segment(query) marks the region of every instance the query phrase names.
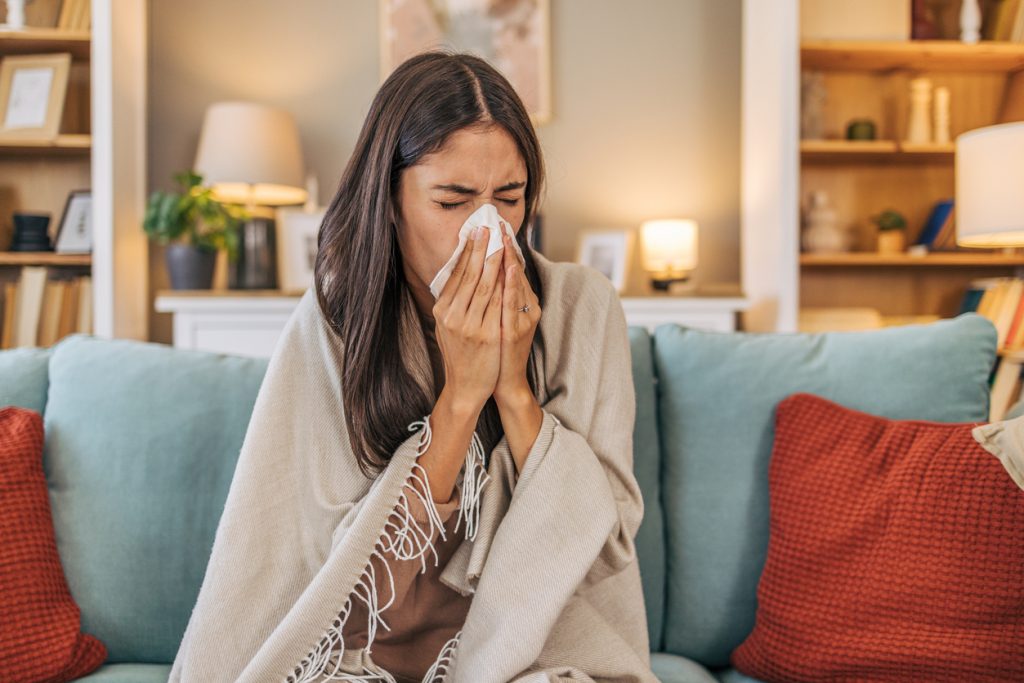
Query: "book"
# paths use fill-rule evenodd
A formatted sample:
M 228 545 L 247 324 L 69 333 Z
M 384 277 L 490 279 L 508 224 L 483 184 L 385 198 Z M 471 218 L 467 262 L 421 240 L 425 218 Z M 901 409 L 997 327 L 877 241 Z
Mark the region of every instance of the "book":
M 81 333 L 92 334 L 93 328 L 92 285 L 91 276 L 82 276 L 79 280 L 78 318 L 75 331 Z
M 946 225 L 952 222 L 953 199 L 938 201 L 933 207 L 918 237 L 914 244 L 922 245 L 931 249 L 939 244 L 937 240 Z
M 993 322 L 997 330 L 997 348 L 1006 348 L 1008 335 L 1017 309 L 1024 294 L 1024 280 L 1014 278 L 1003 283 L 1003 297 L 1000 302 L 1000 306 L 994 313 Z
M 68 282 L 64 297 L 62 303 L 61 311 L 57 334 L 58 341 L 68 335 L 74 333 L 77 327 L 79 303 L 80 278 L 74 278 Z
M 43 347 L 50 347 L 56 342 L 63 298 L 66 287 L 66 281 L 56 280 L 50 280 L 46 283 L 37 336 L 37 345 Z
M 0 349 L 8 349 L 13 348 L 14 335 L 13 334 L 16 309 L 17 286 L 16 282 L 5 282 L 3 284 L 5 305 L 4 310 L 4 315 L 0 332 Z
M 36 346 L 41 311 L 44 298 L 48 269 L 44 266 L 23 266 L 18 281 L 18 292 L 16 300 L 16 318 L 14 322 L 13 339 L 13 347 Z
M 1005 348 L 1017 348 L 1024 340 L 1024 311 L 1024 296 L 1022 296 L 1018 302 L 1015 310 L 1013 314 L 1013 318 L 1004 344 Z

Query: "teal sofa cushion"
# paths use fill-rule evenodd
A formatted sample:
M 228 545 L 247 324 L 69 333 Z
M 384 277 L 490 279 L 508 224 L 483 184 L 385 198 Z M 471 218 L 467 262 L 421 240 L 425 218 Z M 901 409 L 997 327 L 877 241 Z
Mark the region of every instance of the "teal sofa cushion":
M 50 488 L 56 540 L 71 592 L 81 610 L 83 631 L 98 637 L 108 647 L 108 663 L 172 663 L 204 576 L 216 529 L 267 360 L 177 349 L 157 343 L 103 339 L 76 333 L 54 346 L 49 368 L 50 386 L 45 415 L 44 467 Z
M 717 679 L 701 665 L 683 657 L 661 652 L 652 652 L 650 656 L 651 660 L 651 669 L 661 683 L 718 683 Z
M 666 569 L 664 515 L 660 495 L 660 441 L 657 423 L 656 390 L 651 346 L 652 340 L 647 328 L 640 326 L 630 326 L 628 330 L 631 347 L 633 381 L 636 395 L 636 415 L 634 431 L 633 465 L 634 474 L 641 489 L 644 502 L 644 515 L 635 540 L 647 616 L 650 650 L 660 651 L 664 614 Z
M 757 584 L 765 558 L 768 536 L 767 466 L 773 439 L 774 408 L 779 401 L 793 392 L 810 392 L 858 410 L 895 419 L 921 419 L 948 422 L 985 420 L 988 412 L 988 380 L 996 355 L 996 329 L 987 319 L 973 312 L 949 320 L 862 332 L 804 333 L 724 333 L 690 329 L 674 324 L 659 325 L 654 334 L 654 358 L 659 390 L 659 419 L 663 447 L 662 494 L 667 524 L 667 574 L 664 651 L 692 658 L 714 670 L 728 665 L 729 653 L 748 635 L 754 624 Z
M 45 406 L 48 382 L 48 366 L 50 354 L 50 347 L 25 347 L 0 351 L 0 407 L 12 405 L 33 410 L 42 414 Z
M 167 683 L 170 676 L 171 664 L 105 664 L 91 674 L 82 678 L 76 679 L 76 683 Z

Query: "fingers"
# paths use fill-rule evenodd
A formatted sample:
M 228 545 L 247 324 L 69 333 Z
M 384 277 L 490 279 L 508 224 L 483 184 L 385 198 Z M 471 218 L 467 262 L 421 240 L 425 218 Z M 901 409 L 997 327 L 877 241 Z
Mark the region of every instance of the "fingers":
M 512 252 L 511 248 L 507 246 L 505 251 L 509 253 L 503 273 L 504 286 L 503 291 L 503 315 L 506 322 L 507 331 L 514 332 L 518 330 L 520 321 L 518 317 L 524 314 L 520 311 L 516 310 L 523 305 L 520 271 L 518 260 Z
M 503 257 L 503 250 L 493 254 L 485 259 L 482 272 L 478 280 L 467 310 L 466 319 L 481 324 L 485 314 L 491 303 L 493 291 L 501 280 Z M 486 244 L 490 236 L 486 234 L 480 239 Z M 481 248 L 481 252 L 485 253 L 487 249 Z
M 481 326 L 485 329 L 495 329 L 500 330 L 502 314 L 502 303 L 504 295 L 504 278 L 499 272 L 500 268 L 495 268 L 496 273 L 495 278 L 495 282 L 490 299 L 483 315 Z M 499 261 L 496 254 L 491 257 L 496 261 Z
M 461 277 L 454 292 L 451 308 L 457 311 L 467 311 L 481 274 L 482 263 L 488 240 L 488 235 L 485 229 L 481 229 L 481 232 L 477 239 L 470 239 L 464 252 L 469 252 L 465 265 L 461 272 Z
M 459 286 L 475 245 L 471 233 L 468 237 L 466 244 L 450 274 L 448 279 L 438 297 L 438 302 L 447 302 L 452 299 Z

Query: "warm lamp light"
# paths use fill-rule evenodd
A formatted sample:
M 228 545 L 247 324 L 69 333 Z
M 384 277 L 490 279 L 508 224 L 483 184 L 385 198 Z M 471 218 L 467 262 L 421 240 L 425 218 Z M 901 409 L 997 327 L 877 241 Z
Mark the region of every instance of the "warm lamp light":
M 969 247 L 1010 247 L 1024 245 L 1024 121 L 990 126 L 969 131 L 958 136 L 956 140 L 955 169 L 955 193 L 957 245 Z
M 667 290 L 672 281 L 685 281 L 697 264 L 697 222 L 687 219 L 657 219 L 643 222 L 641 226 L 641 245 L 642 267 L 651 274 L 654 289 Z
M 295 123 L 289 112 L 258 103 L 233 101 L 215 103 L 206 110 L 200 135 L 195 164 L 195 172 L 203 176 L 203 184 L 211 188 L 215 198 L 222 202 L 247 205 L 273 206 L 299 204 L 307 200 L 307 192 L 304 188 L 304 167 L 299 134 Z
M 206 109 L 193 170 L 201 176 L 203 185 L 211 188 L 213 196 L 220 202 L 245 205 L 250 215 L 241 228 L 239 256 L 229 271 L 229 287 L 242 289 L 277 289 L 276 227 L 272 211 L 264 207 L 300 204 L 307 200 L 308 193 L 304 186 L 304 168 L 298 129 L 291 115 L 283 110 L 254 102 L 228 101 L 213 104 Z

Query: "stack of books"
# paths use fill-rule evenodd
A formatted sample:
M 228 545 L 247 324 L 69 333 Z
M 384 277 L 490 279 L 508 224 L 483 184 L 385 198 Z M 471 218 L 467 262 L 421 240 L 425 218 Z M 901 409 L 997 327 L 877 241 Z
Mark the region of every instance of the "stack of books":
M 997 344 L 1000 354 L 989 380 L 991 389 L 989 421 L 999 421 L 1021 396 L 1024 385 L 1021 374 L 1024 363 L 1024 279 L 1013 277 L 978 278 L 972 281 L 961 302 L 960 313 L 975 312 L 989 319 L 997 330 Z
M 44 266 L 26 266 L 20 269 L 18 280 L 0 283 L 0 349 L 37 346 L 47 348 L 69 334 L 81 332 L 92 334 L 92 285 L 90 276 L 67 277 L 66 270 L 49 268 Z

